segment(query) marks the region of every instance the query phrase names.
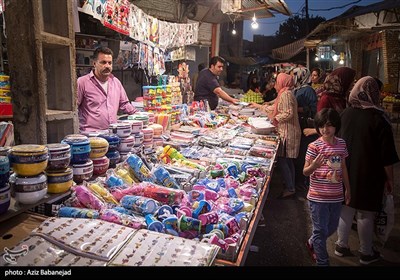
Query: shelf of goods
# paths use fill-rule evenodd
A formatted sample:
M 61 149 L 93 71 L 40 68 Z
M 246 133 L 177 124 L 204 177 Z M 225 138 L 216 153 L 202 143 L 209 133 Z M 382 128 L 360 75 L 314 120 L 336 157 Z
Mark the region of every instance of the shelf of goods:
M 180 119 L 182 99 L 179 83 L 172 83 L 174 84 L 155 86 L 143 86 L 143 104 L 145 111 L 149 112 L 158 113 L 164 113 L 170 115 L 170 120 L 171 124 L 179 123 Z
M 13 116 L 12 106 L 11 101 L 11 96 L 9 76 L 5 75 L 4 75 L 0 73 L 0 120 L 8 120 L 12 118 Z
M 76 57 L 75 59 L 77 71 L 77 75 L 80 76 L 84 75 L 90 72 L 91 68 L 93 67 L 92 63 L 92 59 L 93 53 L 96 48 L 100 46 L 109 47 L 108 41 L 105 37 L 101 36 L 93 35 L 86 34 L 76 33 L 75 39 L 75 43 Z

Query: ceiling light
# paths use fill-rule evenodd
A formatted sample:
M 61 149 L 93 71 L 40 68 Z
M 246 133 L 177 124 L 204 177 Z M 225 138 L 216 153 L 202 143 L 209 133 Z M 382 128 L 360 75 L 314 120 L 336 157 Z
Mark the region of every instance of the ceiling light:
M 235 21 L 234 19 L 233 24 L 232 35 L 236 35 L 237 33 L 235 29 Z
M 257 20 L 254 12 L 254 16 L 253 16 L 251 25 L 252 29 L 257 29 L 259 25 L 257 22 Z
M 258 21 L 253 21 L 251 24 L 252 29 L 257 29 L 259 25 L 257 22 Z

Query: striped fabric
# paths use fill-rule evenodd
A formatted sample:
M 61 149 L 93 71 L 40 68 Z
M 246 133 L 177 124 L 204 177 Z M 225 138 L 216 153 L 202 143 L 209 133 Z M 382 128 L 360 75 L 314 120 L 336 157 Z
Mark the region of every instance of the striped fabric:
M 341 138 L 335 137 L 335 144 L 331 145 L 327 143 L 321 137 L 310 144 L 308 147 L 306 155 L 306 161 L 310 162 L 316 158 L 318 154 L 323 154 L 325 159 L 324 164 L 310 175 L 310 185 L 307 197 L 310 201 L 330 203 L 341 202 L 344 200 L 344 190 L 343 185 L 341 164 L 348 155 L 348 152 L 345 141 Z

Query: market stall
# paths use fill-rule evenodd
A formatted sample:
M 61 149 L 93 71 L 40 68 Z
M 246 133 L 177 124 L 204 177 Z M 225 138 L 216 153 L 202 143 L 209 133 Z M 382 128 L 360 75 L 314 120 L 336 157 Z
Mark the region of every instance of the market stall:
M 243 265 L 245 261 L 259 219 L 267 197 L 270 178 L 273 169 L 276 149 L 279 144 L 278 137 L 264 127 L 258 127 L 257 119 L 232 115 L 244 109 L 240 107 L 219 107 L 219 113 L 202 111 L 200 105 L 189 108 L 189 112 L 177 125 L 170 118 L 164 127 L 156 122 L 164 123 L 164 119 L 151 112 L 138 113 L 130 119 L 110 125 L 110 133 L 91 133 L 87 135 L 66 135 L 61 144 L 48 144 L 45 148 L 38 145 L 20 145 L 11 148 L 10 155 L 11 168 L 14 173 L 9 180 L 11 187 L 6 186 L 11 207 L 2 214 L 3 221 L 21 211 L 29 209 L 35 210 L 35 206 L 47 202 L 52 196 L 69 198 L 56 201 L 53 212 L 46 214 L 57 217 L 45 221 L 44 225 L 51 223 L 59 224 L 61 219 L 67 219 L 77 227 L 81 224 L 102 222 L 116 224 L 142 234 L 144 229 L 150 241 L 171 238 L 189 246 L 197 246 L 204 249 L 203 255 L 211 256 L 206 263 L 195 263 L 199 265 Z M 25 156 L 27 147 L 45 158 L 45 164 L 40 165 L 35 161 L 23 166 L 20 162 L 23 158 L 18 152 L 24 151 Z M 33 188 L 40 188 L 34 193 L 39 194 L 42 188 L 53 193 L 49 196 L 35 196 L 35 201 L 27 201 L 20 195 L 15 197 L 15 192 Z M 45 169 L 47 176 L 47 183 L 23 181 L 23 175 L 37 176 L 39 181 Z M 14 248 L 30 242 L 40 242 L 34 232 Z M 41 238 L 60 246 L 60 237 L 46 235 Z M 124 237 L 119 248 L 129 247 L 130 237 Z M 98 265 L 112 265 L 111 259 L 102 259 Z M 92 230 L 90 239 L 96 239 L 99 232 Z M 64 248 L 67 253 L 76 252 L 77 248 Z M 20 261 L 25 264 L 33 259 L 28 257 Z M 145 265 L 157 265 L 146 258 Z M 126 139 L 133 139 L 132 145 L 126 144 Z M 54 184 L 54 172 L 60 175 Z M 42 259 L 30 265 L 44 264 Z M 128 260 L 126 265 L 139 265 Z M 259 122 L 268 123 L 266 119 L 260 118 Z M 110 161 L 114 161 L 115 167 L 110 167 Z M 86 155 L 77 151 L 87 150 Z M 67 161 L 64 156 L 71 152 Z M 39 254 L 35 251 L 28 254 Z M 266 134 L 261 135 L 250 131 Z M 92 263 L 90 259 L 85 264 Z M 71 176 L 67 171 L 72 170 Z

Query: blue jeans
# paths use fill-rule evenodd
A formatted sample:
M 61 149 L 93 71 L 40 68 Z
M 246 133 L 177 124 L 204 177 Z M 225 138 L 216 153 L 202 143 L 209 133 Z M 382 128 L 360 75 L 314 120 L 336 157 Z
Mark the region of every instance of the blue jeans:
M 278 164 L 286 186 L 286 190 L 291 192 L 295 192 L 295 174 L 294 159 L 290 158 L 280 157 L 278 159 Z
M 326 244 L 327 238 L 333 234 L 336 230 L 338 226 L 341 211 L 342 207 L 342 202 L 332 203 L 323 203 L 319 202 L 309 201 L 310 212 L 313 228 L 312 232 L 312 236 L 310 237 L 309 242 L 313 247 L 315 253 L 317 257 L 317 265 L 322 266 L 329 266 L 329 256 L 327 251 Z

